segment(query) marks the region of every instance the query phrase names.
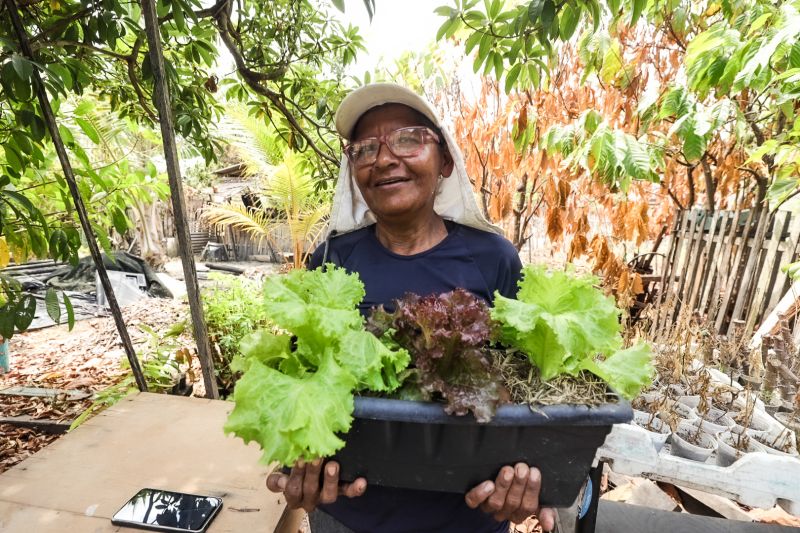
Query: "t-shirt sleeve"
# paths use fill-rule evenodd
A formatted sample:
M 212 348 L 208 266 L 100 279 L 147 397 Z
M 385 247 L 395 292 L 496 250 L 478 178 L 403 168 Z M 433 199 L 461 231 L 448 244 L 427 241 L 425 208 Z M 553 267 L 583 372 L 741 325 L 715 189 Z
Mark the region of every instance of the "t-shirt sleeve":
M 514 247 L 510 242 L 503 240 L 501 251 L 500 260 L 498 265 L 495 285 L 494 289 L 498 291 L 503 296 L 509 298 L 516 298 L 518 290 L 518 283 L 521 278 L 521 273 L 522 265 L 518 253 Z
M 321 266 L 322 264 L 325 246 L 325 241 L 322 244 L 318 246 L 312 254 L 308 262 L 307 267 L 309 270 L 313 270 Z

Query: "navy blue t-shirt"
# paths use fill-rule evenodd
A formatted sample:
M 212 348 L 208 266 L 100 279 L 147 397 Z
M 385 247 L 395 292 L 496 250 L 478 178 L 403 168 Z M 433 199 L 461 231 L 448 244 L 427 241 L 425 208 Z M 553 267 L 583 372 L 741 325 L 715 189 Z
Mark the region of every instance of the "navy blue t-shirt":
M 496 290 L 508 298 L 516 295 L 521 263 L 517 252 L 510 242 L 498 235 L 447 221 L 448 236 L 430 250 L 410 256 L 398 255 L 388 250 L 376 239 L 374 225 L 330 239 L 327 260 L 352 272 L 357 272 L 365 286 L 366 295 L 360 309 L 365 315 L 370 308 L 383 304 L 388 309 L 393 309 L 393 301 L 410 292 L 423 296 L 447 292 L 460 287 L 491 303 Z M 342 497 L 332 504 L 318 507 L 357 533 L 465 533 L 506 533 L 509 526 L 507 522 L 499 523 L 490 515 L 466 505 L 463 494 L 381 487 L 369 485 L 364 495 L 351 499 Z M 324 243 L 313 254 L 308 267 L 315 268 L 323 263 Z

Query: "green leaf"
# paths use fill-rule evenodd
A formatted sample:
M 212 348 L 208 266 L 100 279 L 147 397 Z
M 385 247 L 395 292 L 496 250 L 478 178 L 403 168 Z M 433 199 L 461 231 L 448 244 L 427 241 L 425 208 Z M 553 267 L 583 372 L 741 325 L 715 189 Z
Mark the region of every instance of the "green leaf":
M 33 71 L 33 65 L 28 59 L 17 53 L 13 53 L 12 56 L 12 62 L 14 69 L 21 80 L 27 81 L 31 78 Z
M 345 444 L 336 434 L 348 432 L 352 422 L 353 400 L 352 390 L 356 383 L 355 378 L 333 361 L 332 356 L 324 357 L 317 372 L 301 378 L 288 376 L 257 362 L 251 364 L 248 370 L 237 383 L 234 394 L 235 406 L 224 427 L 225 433 L 234 433 L 246 442 L 257 441 L 263 450 L 262 461 L 267 464 L 276 461 L 284 465 L 291 465 L 301 458 L 307 461 L 333 454 Z
M 126 216 L 122 210 L 118 207 L 114 206 L 111 211 L 112 222 L 115 229 L 120 235 L 124 235 L 128 228 L 128 221 Z
M 696 134 L 693 128 L 687 128 L 684 138 L 683 147 L 683 152 L 687 162 L 695 162 L 700 160 L 706 150 L 706 141 L 705 137 Z
M 575 374 L 579 369 L 579 362 L 592 358 L 599 354 L 614 353 L 621 345 L 619 312 L 611 298 L 604 295 L 600 289 L 593 286 L 598 280 L 592 276 L 582 277 L 562 271 L 547 272 L 544 266 L 526 266 L 523 270 L 523 277 L 519 284 L 518 300 L 512 300 L 496 294 L 492 317 L 500 323 L 501 341 L 522 350 L 540 370 L 543 380 L 548 380 L 562 373 Z
M 789 68 L 800 68 L 800 39 L 793 44 L 789 54 Z
M 281 362 L 291 356 L 291 336 L 283 334 L 275 334 L 267 330 L 259 330 L 242 338 L 240 345 L 241 356 L 234 359 L 231 365 L 231 370 L 238 372 L 245 372 L 254 361 L 271 368 L 277 368 Z M 303 374 L 298 374 L 294 377 L 299 377 Z
M 548 29 L 552 26 L 555 19 L 556 9 L 553 0 L 545 0 L 542 7 L 541 16 L 540 14 L 542 28 Z
M 581 368 L 590 371 L 608 383 L 611 388 L 628 400 L 635 398 L 644 387 L 651 383 L 654 370 L 651 361 L 650 347 L 643 342 L 635 346 L 616 352 L 603 360 L 586 359 L 581 362 Z
M 100 144 L 100 136 L 97 130 L 92 123 L 88 120 L 79 117 L 75 117 L 75 121 L 79 126 L 85 135 L 95 144 Z
M 35 297 L 29 294 L 25 294 L 17 303 L 14 312 L 15 313 L 14 324 L 17 330 L 21 332 L 27 330 L 35 317 L 36 307 L 36 301 Z
M 579 22 L 581 13 L 578 7 L 574 7 L 571 3 L 566 3 L 562 9 L 559 21 L 559 35 L 562 41 L 567 41 L 573 36 Z
M 45 306 L 49 317 L 58 324 L 60 323 L 61 315 L 61 309 L 59 304 L 58 295 L 56 291 L 53 287 L 49 287 L 46 292 L 45 297 Z
M 73 306 L 70 299 L 66 293 L 62 293 L 62 297 L 63 303 L 65 307 L 67 315 L 67 319 L 68 329 L 70 331 L 74 328 L 75 322 L 75 315 L 74 311 Z
M 531 25 L 535 25 L 539 20 L 542 14 L 544 8 L 545 0 L 531 0 L 528 7 L 528 17 Z
M 331 0 L 333 4 L 340 12 L 345 13 L 345 5 L 344 0 Z
M 631 25 L 635 25 L 637 22 L 647 4 L 647 0 L 632 0 Z
M 506 93 L 510 93 L 511 90 L 519 77 L 520 73 L 522 69 L 522 63 L 515 63 L 507 73 L 504 87 Z

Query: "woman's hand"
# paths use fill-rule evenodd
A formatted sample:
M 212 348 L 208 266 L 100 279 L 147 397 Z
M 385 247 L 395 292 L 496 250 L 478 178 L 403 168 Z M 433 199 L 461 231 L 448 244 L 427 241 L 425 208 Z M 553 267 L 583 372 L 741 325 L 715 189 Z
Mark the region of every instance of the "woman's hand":
M 274 472 L 269 475 L 266 482 L 268 489 L 273 492 L 282 492 L 290 509 L 303 508 L 306 512 L 310 512 L 320 503 L 325 504 L 332 503 L 341 495 L 351 498 L 360 496 L 365 492 L 367 484 L 365 478 L 358 478 L 350 484 L 339 485 L 339 466 L 337 462 L 331 461 L 325 464 L 322 487 L 320 490 L 320 476 L 322 468 L 322 459 L 317 459 L 310 463 L 306 463 L 302 460 L 297 462 L 289 475 L 278 472 Z
M 523 463 L 517 463 L 514 468 L 507 466 L 502 468 L 494 482 L 488 480 L 480 484 L 468 492 L 465 497 L 467 505 L 472 508 L 479 508 L 485 512 L 492 514 L 495 519 L 499 521 L 509 520 L 515 523 L 520 523 L 535 513 L 544 531 L 551 531 L 555 526 L 555 511 L 550 508 L 539 509 L 539 498 L 541 483 L 541 475 L 538 469 L 529 466 Z

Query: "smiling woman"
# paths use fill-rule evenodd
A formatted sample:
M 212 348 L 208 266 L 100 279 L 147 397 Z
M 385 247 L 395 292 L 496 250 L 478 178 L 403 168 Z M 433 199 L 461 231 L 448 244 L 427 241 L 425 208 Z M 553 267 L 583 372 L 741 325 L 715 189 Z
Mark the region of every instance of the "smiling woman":
M 484 219 L 475 201 L 460 151 L 436 116 L 430 104 L 408 89 L 392 84 L 372 84 L 356 90 L 345 98 L 336 115 L 337 132 L 347 141 L 330 220 L 328 239 L 312 256 L 310 268 L 332 263 L 359 274 L 366 293 L 359 310 L 365 315 L 378 306 L 392 310 L 396 301 L 408 293 L 425 296 L 463 289 L 490 303 L 496 294 L 514 298 L 522 266 L 515 248 L 502 236 L 502 232 Z M 486 480 L 465 494 L 403 489 L 368 484 L 364 478 L 339 486 L 339 464 L 317 460 L 310 464 L 298 463 L 289 474 L 274 473 L 266 481 L 270 490 L 284 493 L 289 506 L 314 511 L 310 516 L 314 533 L 333 533 L 347 530 L 377 532 L 497 533 L 508 531 L 508 520 L 519 522 L 539 511 L 540 471 L 523 463 L 503 467 L 495 480 Z M 546 508 L 538 515 L 545 529 L 553 528 L 554 514 Z

